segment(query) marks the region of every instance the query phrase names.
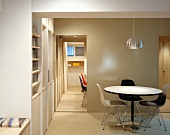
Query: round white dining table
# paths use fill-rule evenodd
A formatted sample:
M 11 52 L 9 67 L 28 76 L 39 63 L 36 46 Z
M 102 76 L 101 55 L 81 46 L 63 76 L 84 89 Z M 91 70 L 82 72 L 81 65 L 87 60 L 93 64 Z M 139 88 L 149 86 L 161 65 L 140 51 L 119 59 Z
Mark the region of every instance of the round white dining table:
M 131 128 L 135 128 L 134 121 L 134 102 L 133 97 L 136 96 L 147 96 L 158 95 L 162 93 L 163 91 L 159 89 L 155 88 L 148 87 L 138 86 L 108 86 L 110 87 L 106 87 L 103 89 L 107 92 L 114 94 L 123 94 L 128 95 L 132 97 L 131 104 L 131 122 L 133 123 L 133 127 Z

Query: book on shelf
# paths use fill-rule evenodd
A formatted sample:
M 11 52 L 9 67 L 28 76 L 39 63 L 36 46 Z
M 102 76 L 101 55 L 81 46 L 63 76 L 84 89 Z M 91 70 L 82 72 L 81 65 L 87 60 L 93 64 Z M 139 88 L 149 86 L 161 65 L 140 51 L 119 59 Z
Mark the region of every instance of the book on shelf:
M 38 80 L 38 74 L 33 74 L 32 77 L 32 83 L 39 81 Z
M 37 46 L 37 38 L 32 38 L 32 46 Z
M 38 62 L 36 61 L 34 62 L 33 63 L 33 68 L 32 66 L 33 71 L 36 70 L 38 70 Z
M 38 58 L 38 51 L 36 50 L 32 50 L 32 58 Z

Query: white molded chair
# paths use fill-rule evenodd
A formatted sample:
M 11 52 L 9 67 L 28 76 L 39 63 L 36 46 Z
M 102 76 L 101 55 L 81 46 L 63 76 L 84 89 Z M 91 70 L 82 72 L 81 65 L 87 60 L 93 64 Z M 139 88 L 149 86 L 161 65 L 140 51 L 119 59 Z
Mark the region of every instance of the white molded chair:
M 123 107 L 121 106 L 125 107 L 127 105 L 122 101 L 115 100 L 115 101 L 110 100 L 106 100 L 104 97 L 103 91 L 100 86 L 99 84 L 96 84 L 98 88 L 100 94 L 100 98 L 102 105 L 106 107 L 105 114 L 104 112 L 102 123 L 101 123 L 103 126 L 103 131 L 105 127 L 105 126 L 107 123 L 107 121 L 109 117 L 114 115 L 117 120 L 121 125 L 125 131 L 125 128 L 121 119 L 121 116 L 119 111 L 119 107 Z M 108 109 L 113 109 L 112 111 Z
M 140 101 L 139 104 L 143 106 L 146 106 L 148 110 L 148 114 L 146 118 L 146 123 L 144 132 L 145 130 L 146 132 L 146 128 L 149 127 L 150 127 L 150 123 L 154 117 L 157 119 L 161 127 L 161 124 L 164 128 L 166 132 L 167 131 L 162 115 L 160 111 L 160 107 L 164 106 L 164 105 L 166 101 L 166 95 L 170 87 L 170 84 L 165 84 L 162 89 L 163 91 L 164 92 L 160 94 L 156 100 L 150 101 Z M 155 108 L 152 112 L 151 107 L 154 107 Z M 152 116 L 151 117 L 151 118 L 148 117 Z M 143 118 L 142 122 L 144 120 Z

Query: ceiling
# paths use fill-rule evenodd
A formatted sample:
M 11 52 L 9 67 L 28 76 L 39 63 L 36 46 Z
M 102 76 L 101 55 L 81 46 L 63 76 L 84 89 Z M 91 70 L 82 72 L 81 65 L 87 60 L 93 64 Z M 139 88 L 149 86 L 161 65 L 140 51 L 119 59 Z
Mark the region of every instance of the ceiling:
M 170 12 L 33 12 L 33 16 L 37 17 L 48 18 L 170 18 Z

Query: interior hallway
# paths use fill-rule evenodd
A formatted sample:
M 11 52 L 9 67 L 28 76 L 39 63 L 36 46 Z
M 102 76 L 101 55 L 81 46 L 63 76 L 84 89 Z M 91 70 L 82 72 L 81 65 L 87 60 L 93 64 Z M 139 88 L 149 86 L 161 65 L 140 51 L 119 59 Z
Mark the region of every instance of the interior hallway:
M 71 112 L 69 111 L 74 112 L 86 112 L 87 110 L 87 108 L 86 107 L 82 107 L 83 92 L 82 94 L 81 89 L 81 87 L 79 86 L 71 86 L 73 87 L 69 87 L 67 92 L 63 94 L 60 102 L 56 109 L 57 112 Z

